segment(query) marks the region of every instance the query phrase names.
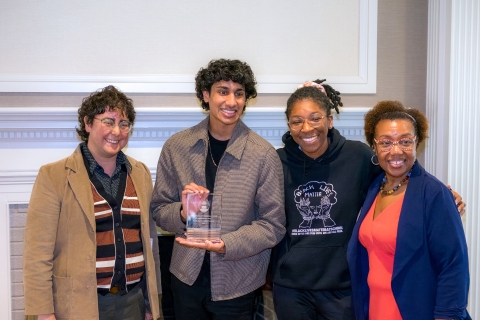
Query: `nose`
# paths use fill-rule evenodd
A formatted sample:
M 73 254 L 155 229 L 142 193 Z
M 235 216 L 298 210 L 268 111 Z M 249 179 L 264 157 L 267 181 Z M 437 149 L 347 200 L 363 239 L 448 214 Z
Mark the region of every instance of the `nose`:
M 403 153 L 403 150 L 401 150 L 399 145 L 398 143 L 394 143 L 391 150 L 390 149 L 390 153 Z
M 226 104 L 229 106 L 235 106 L 236 102 L 236 98 L 234 93 L 230 93 L 226 98 Z
M 120 126 L 117 124 L 115 124 L 114 127 L 113 127 L 111 132 L 112 134 L 117 136 L 120 135 Z
M 304 132 L 312 130 L 314 128 L 308 123 L 309 122 L 305 119 L 302 124 L 301 131 L 305 131 Z

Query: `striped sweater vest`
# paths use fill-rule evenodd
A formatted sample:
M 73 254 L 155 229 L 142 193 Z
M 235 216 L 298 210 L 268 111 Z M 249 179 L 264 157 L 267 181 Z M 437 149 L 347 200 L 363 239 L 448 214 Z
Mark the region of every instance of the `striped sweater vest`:
M 121 291 L 125 290 L 127 292 L 137 284 L 141 279 L 145 271 L 145 266 L 141 236 L 141 215 L 139 203 L 134 185 L 129 175 L 127 175 L 125 191 L 120 208 L 106 200 L 100 194 L 91 182 L 91 187 L 93 195 L 96 226 L 96 243 L 97 247 L 96 262 L 97 289 L 99 293 L 104 294 L 108 293 L 110 288 L 117 285 Z

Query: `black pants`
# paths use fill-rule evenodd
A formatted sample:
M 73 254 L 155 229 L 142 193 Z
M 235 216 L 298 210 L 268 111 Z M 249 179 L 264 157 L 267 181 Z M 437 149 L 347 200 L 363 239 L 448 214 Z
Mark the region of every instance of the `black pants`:
M 273 289 L 273 293 L 274 305 L 278 320 L 289 320 L 293 319 L 304 320 L 326 320 L 330 319 L 341 320 L 355 320 L 352 304 L 351 289 L 345 290 L 330 291 L 310 290 L 304 290 L 288 288 L 274 284 Z
M 172 290 L 174 298 L 175 319 L 180 320 L 202 320 L 206 319 L 211 320 L 251 320 L 253 315 L 255 291 L 233 299 L 218 301 L 212 301 L 211 292 L 210 272 L 209 261 L 209 256 L 207 253 L 199 276 L 192 286 L 187 285 L 172 275 Z
M 165 236 L 161 235 L 163 236 L 158 236 L 160 263 L 161 276 L 162 294 L 161 302 L 164 320 L 175 320 L 174 312 L 173 299 L 173 294 L 171 288 L 171 274 L 169 270 L 173 248 L 174 242 L 174 236 Z

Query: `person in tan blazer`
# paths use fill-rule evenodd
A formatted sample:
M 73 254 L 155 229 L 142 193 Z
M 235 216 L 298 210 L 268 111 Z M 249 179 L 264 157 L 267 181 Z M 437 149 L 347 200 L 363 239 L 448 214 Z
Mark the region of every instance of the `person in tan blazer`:
M 158 245 L 155 227 L 149 209 L 152 190 L 152 181 L 150 171 L 144 164 L 125 155 L 121 150 L 127 143 L 135 118 L 132 101 L 111 85 L 84 99 L 79 109 L 77 133 L 83 141 L 69 157 L 41 167 L 33 188 L 28 210 L 25 232 L 24 271 L 25 315 L 38 315 L 38 319 L 155 319 L 159 317 L 156 258 L 158 259 Z

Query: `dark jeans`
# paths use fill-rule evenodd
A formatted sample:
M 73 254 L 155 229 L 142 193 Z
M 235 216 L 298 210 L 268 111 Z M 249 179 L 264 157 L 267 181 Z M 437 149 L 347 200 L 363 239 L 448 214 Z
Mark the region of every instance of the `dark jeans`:
M 351 289 L 332 291 L 322 291 L 293 289 L 284 287 L 274 284 L 273 289 L 273 297 L 275 310 L 278 320 L 289 320 L 293 319 L 304 320 L 325 320 L 329 319 L 342 320 L 354 320 L 355 318 L 352 304 Z
M 207 254 L 198 278 L 192 286 L 187 285 L 172 275 L 172 288 L 174 299 L 175 318 L 178 320 L 201 320 L 205 319 L 212 320 L 251 320 L 253 315 L 255 291 L 233 299 L 218 301 L 212 301 L 210 284 L 210 270 L 208 261 L 209 257 Z
M 120 319 L 125 320 L 143 320 L 145 317 L 145 301 L 143 292 L 144 282 L 146 280 L 142 280 L 142 282 L 137 285 L 125 295 L 116 294 L 116 295 L 108 293 L 104 296 L 98 293 L 99 320 L 116 320 Z

